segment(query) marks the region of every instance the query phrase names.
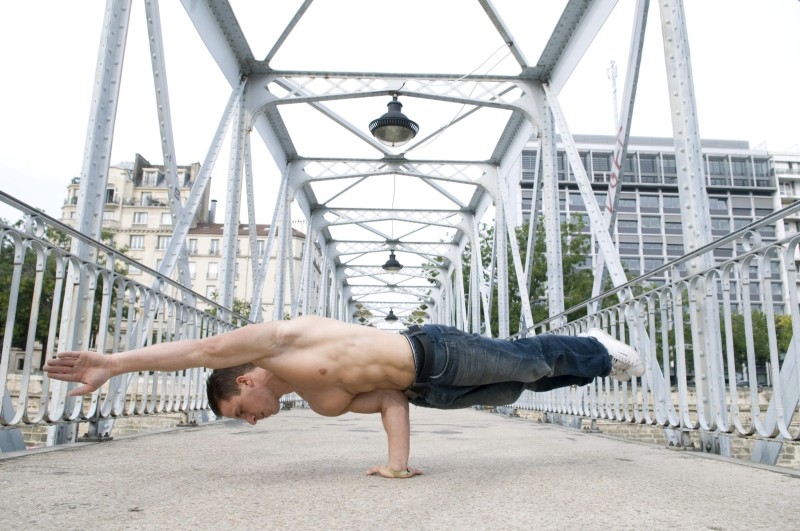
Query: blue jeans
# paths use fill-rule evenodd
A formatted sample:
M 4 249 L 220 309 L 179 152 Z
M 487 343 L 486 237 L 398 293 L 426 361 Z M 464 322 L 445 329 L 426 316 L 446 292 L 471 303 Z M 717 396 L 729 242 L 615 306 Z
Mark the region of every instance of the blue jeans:
M 489 338 L 476 334 L 470 334 L 453 327 L 438 325 L 424 325 L 423 329 L 431 343 L 434 359 L 429 382 L 414 383 L 409 400 L 415 405 L 440 409 L 454 409 L 480 405 L 494 406 L 514 403 L 524 390 L 543 391 L 571 385 L 586 385 L 596 377 L 609 375 L 611 368 L 611 359 L 606 349 L 595 338 L 554 335 L 542 335 L 513 341 Z M 420 362 L 415 353 L 415 364 Z

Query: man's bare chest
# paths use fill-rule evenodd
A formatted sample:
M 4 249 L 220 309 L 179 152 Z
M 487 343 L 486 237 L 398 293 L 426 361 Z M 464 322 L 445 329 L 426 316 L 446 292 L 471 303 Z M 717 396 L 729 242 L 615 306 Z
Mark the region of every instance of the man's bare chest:
M 324 416 L 337 416 L 342 414 L 346 411 L 354 396 L 346 391 L 338 388 L 316 389 L 310 389 L 297 390 L 297 394 L 301 396 L 308 404 L 311 409 L 317 413 Z

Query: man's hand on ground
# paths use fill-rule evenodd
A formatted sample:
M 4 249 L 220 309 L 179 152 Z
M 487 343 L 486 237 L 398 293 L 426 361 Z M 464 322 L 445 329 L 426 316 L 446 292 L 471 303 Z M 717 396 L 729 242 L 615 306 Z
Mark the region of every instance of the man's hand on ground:
M 408 468 L 401 470 L 394 470 L 386 466 L 374 466 L 366 473 L 369 475 L 379 475 L 385 478 L 394 479 L 403 479 L 410 478 L 416 475 L 422 475 L 423 471 L 416 469 Z

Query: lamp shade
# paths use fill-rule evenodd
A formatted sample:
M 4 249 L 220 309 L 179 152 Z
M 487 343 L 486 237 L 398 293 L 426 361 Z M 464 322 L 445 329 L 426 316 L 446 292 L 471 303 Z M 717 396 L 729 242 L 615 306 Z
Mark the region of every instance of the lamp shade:
M 388 314 L 385 318 L 386 321 L 391 321 L 389 322 L 397 321 L 398 319 L 398 317 L 394 314 L 392 309 L 391 308 Z
M 395 94 L 392 101 L 387 104 L 388 112 L 383 115 L 369 124 L 369 129 L 373 136 L 382 143 L 389 146 L 394 147 L 400 146 L 405 144 L 415 137 L 419 129 L 418 125 L 414 122 L 406 117 L 401 111 L 402 105 Z
M 400 271 L 404 266 L 397 260 L 395 256 L 394 251 L 390 251 L 390 256 L 386 263 L 382 267 L 385 271 L 390 272 L 396 272 Z

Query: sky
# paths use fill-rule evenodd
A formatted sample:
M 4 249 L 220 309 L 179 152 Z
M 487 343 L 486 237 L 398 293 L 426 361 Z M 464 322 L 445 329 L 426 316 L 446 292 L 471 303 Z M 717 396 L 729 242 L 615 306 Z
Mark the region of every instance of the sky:
M 31 0 L 4 3 L 0 27 L 0 163 L 0 189 L 58 219 L 70 178 L 80 175 L 105 1 L 82 1 Z M 783 152 L 800 150 L 800 6 L 798 0 L 685 0 L 700 131 L 703 138 L 746 140 L 752 146 Z M 160 2 L 167 68 L 178 164 L 203 162 L 230 90 L 200 41 L 178 0 Z M 617 63 L 619 99 L 624 83 L 634 1 L 621 0 L 559 96 L 572 134 L 614 134 L 612 85 L 607 73 L 611 60 Z M 142 3 L 134 0 L 111 163 L 133 160 L 136 152 L 158 165 L 162 162 Z M 657 2 L 652 2 L 632 129 L 632 135 L 672 136 Z M 354 32 L 340 31 L 336 41 L 308 43 L 324 29 L 329 31 L 341 5 L 351 7 L 346 24 L 355 24 L 378 4 L 358 0 L 319 0 L 319 11 L 331 15 L 306 18 L 293 39 L 301 51 L 276 56 L 276 67 L 302 63 L 302 50 L 320 70 L 342 69 L 349 55 L 338 50 L 334 44 L 348 44 Z M 299 1 L 257 2 L 236 0 L 233 7 L 244 16 L 241 24 L 258 56 L 264 55 Z M 555 20 L 559 3 L 551 0 L 495 0 L 494 4 L 521 45 L 548 36 L 540 31 L 525 31 L 535 20 Z M 279 175 L 265 148 L 254 141 L 253 152 L 260 222 L 269 222 Z M 431 72 L 416 54 L 391 53 L 379 42 L 366 46 L 356 40 L 359 61 L 396 61 L 396 71 Z M 475 48 L 449 49 L 446 63 L 467 73 L 492 57 L 475 37 Z M 426 21 L 415 20 L 433 36 L 438 23 L 450 15 L 446 0 L 426 1 Z M 211 196 L 224 205 L 228 150 L 223 150 L 213 173 Z M 0 216 L 13 221 L 17 214 L 0 203 Z M 395 16 L 415 17 L 407 1 Z M 544 10 L 546 15 L 533 17 L 530 8 Z M 527 52 L 528 61 L 535 63 L 537 52 Z M 272 16 L 253 10 L 273 8 Z M 426 46 L 421 37 L 415 46 Z M 448 19 L 450 27 L 459 22 Z

